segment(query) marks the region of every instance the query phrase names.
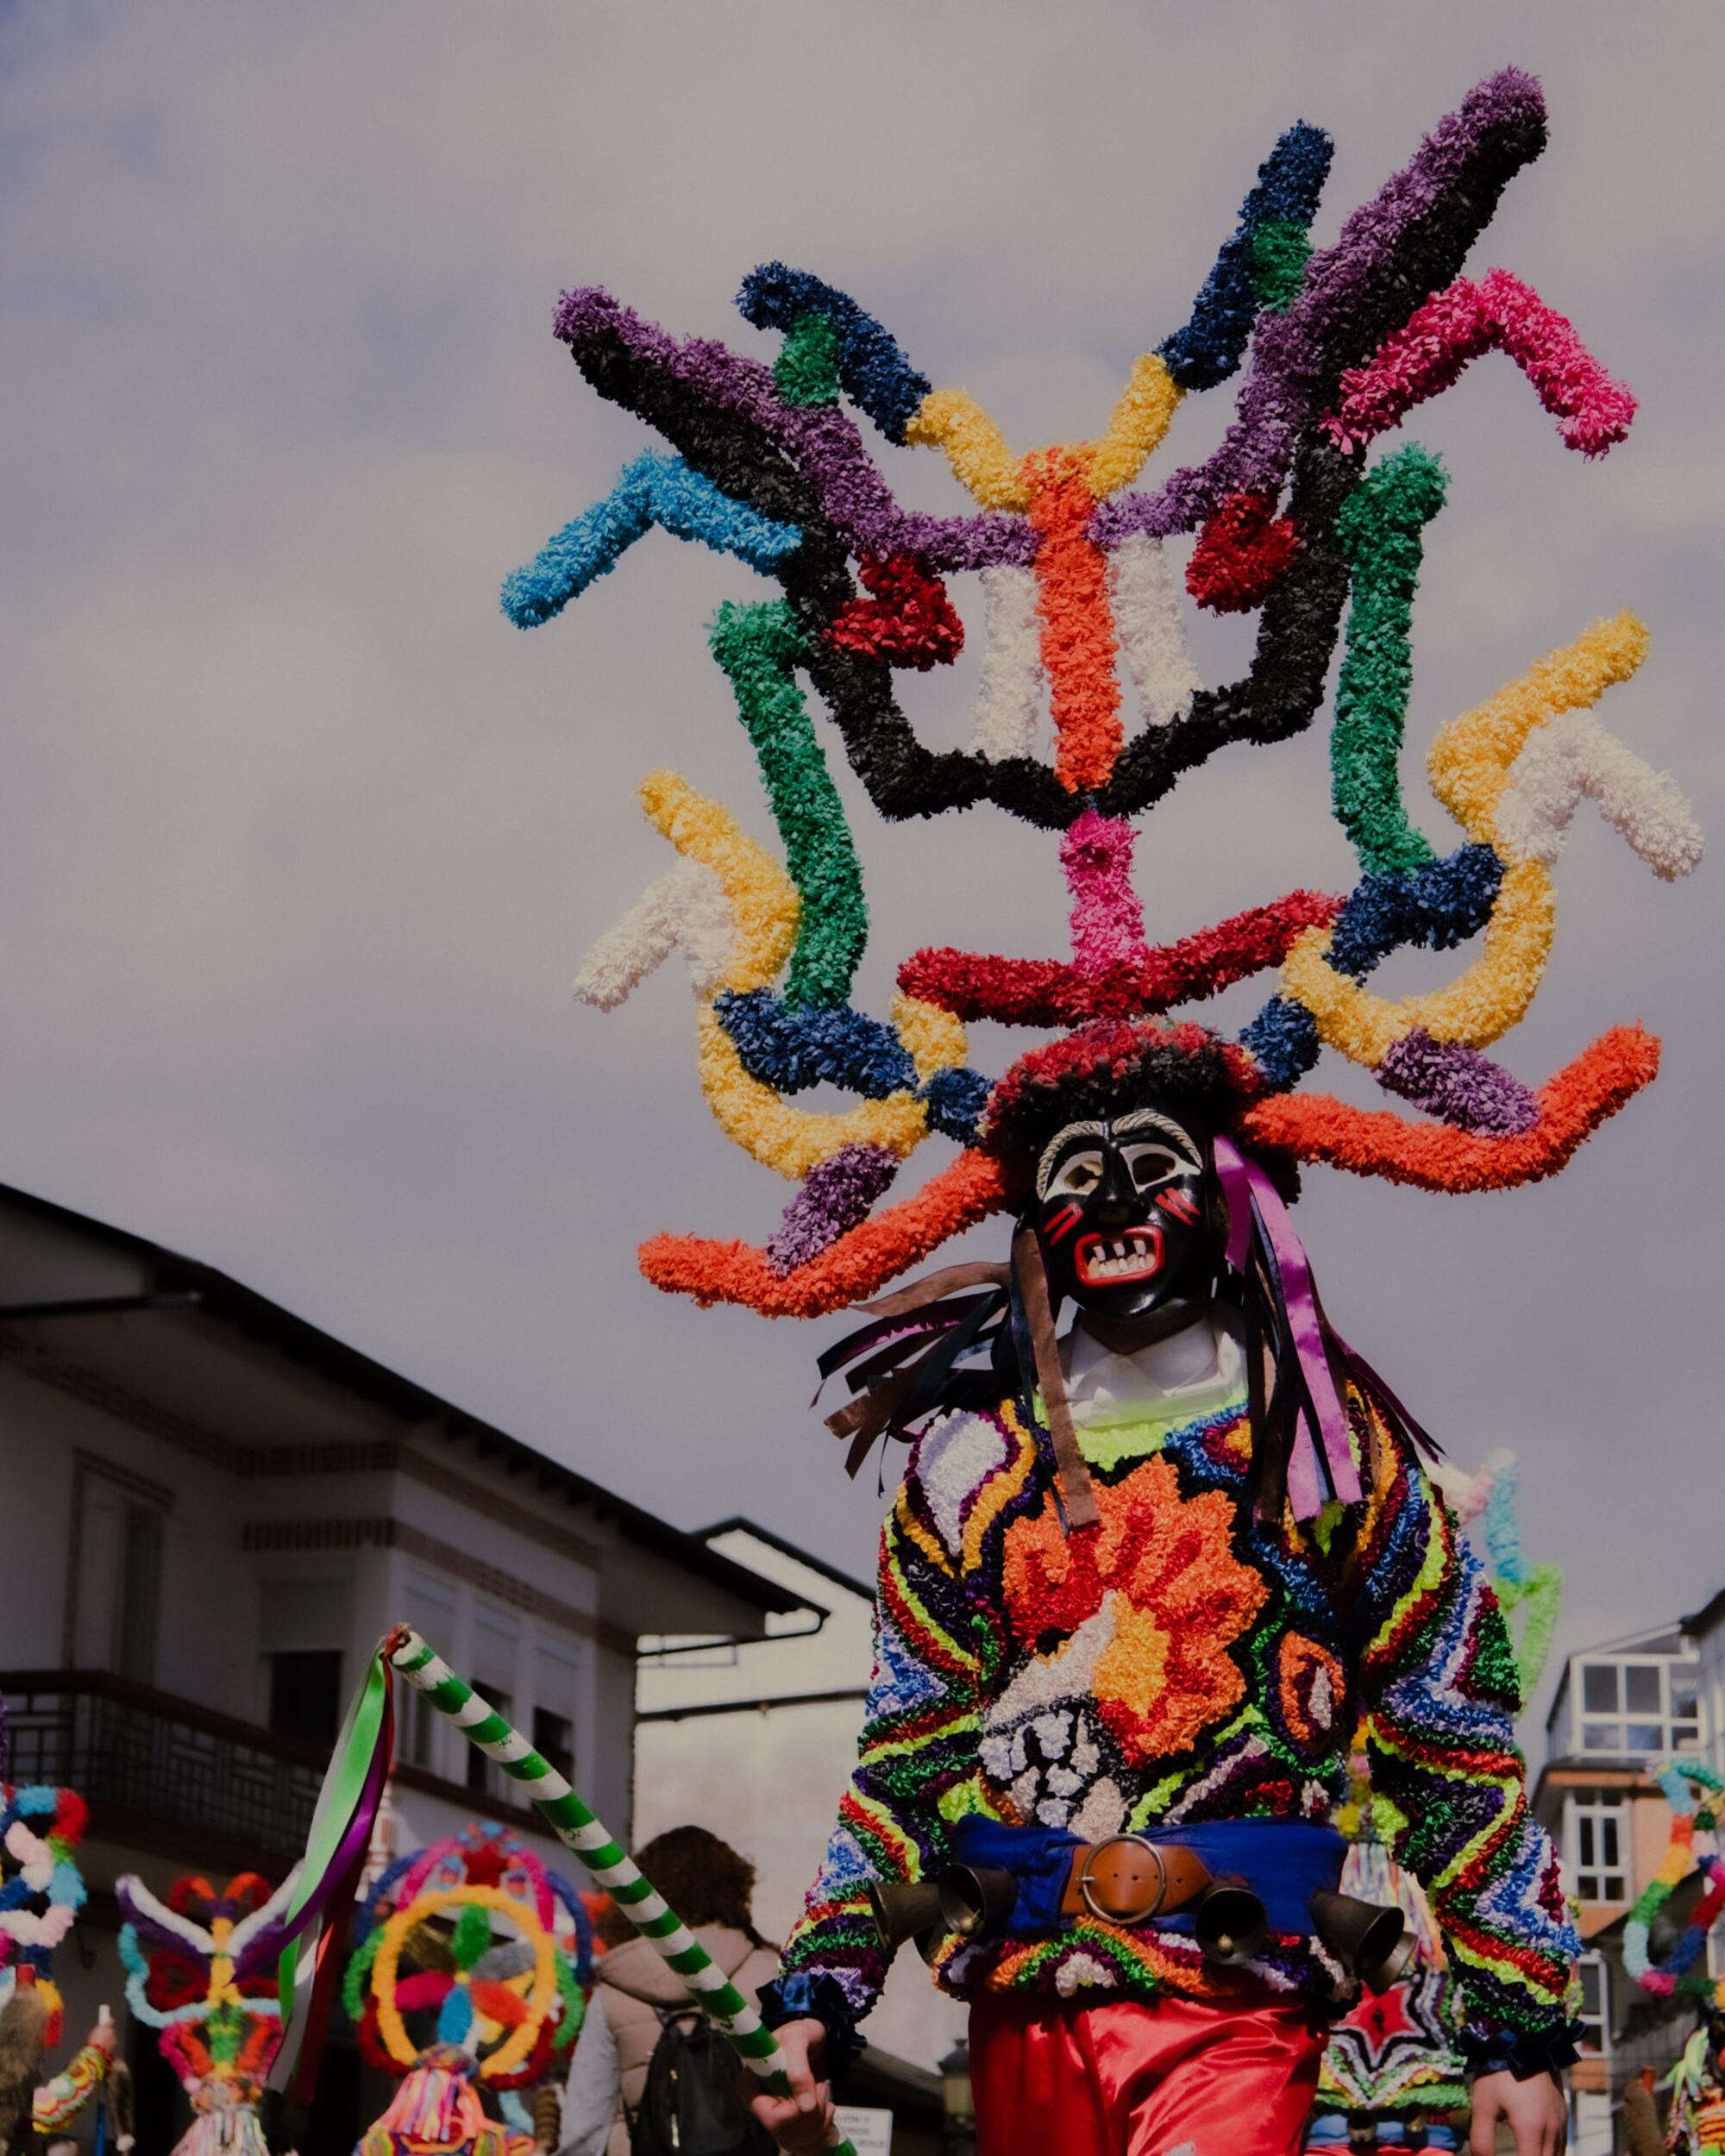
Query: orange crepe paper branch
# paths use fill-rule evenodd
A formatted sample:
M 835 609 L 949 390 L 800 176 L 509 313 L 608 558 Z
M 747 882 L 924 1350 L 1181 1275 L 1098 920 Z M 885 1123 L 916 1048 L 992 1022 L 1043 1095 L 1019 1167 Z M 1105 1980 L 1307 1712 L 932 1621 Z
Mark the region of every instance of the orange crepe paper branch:
M 1436 1191 L 1458 1192 L 1508 1188 L 1557 1173 L 1595 1129 L 1653 1079 L 1659 1063 L 1659 1041 L 1637 1025 L 1608 1031 L 1537 1091 L 1540 1119 L 1523 1133 L 1502 1138 L 1481 1136 L 1439 1123 L 1411 1123 L 1390 1111 L 1358 1109 L 1328 1095 L 1281 1095 L 1262 1100 L 1246 1112 L 1241 1125 L 1247 1138 L 1312 1161 Z
M 663 1290 L 693 1294 L 703 1307 L 719 1301 L 742 1304 L 769 1316 L 815 1317 L 844 1308 L 875 1293 L 887 1281 L 925 1258 L 948 1239 L 1006 1206 L 1008 1198 L 999 1163 L 980 1151 L 967 1150 L 911 1198 L 852 1229 L 811 1261 L 781 1275 L 763 1250 L 738 1241 L 725 1242 L 691 1236 L 656 1235 L 640 1246 L 639 1268 L 649 1281 Z

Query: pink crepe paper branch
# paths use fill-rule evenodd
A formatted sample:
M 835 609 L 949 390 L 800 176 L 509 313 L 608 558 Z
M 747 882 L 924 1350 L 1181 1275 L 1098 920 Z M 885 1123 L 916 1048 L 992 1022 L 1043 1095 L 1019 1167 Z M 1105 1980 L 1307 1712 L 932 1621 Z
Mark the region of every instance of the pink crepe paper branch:
M 1460 278 L 1416 310 L 1401 329 L 1384 340 L 1371 360 L 1342 374 L 1339 407 L 1322 423 L 1339 448 L 1358 449 L 1400 421 L 1414 405 L 1452 386 L 1471 360 L 1491 348 L 1502 349 L 1515 360 L 1534 387 L 1544 408 L 1558 418 L 1565 444 L 1589 456 L 1601 455 L 1626 436 L 1637 408 L 1635 397 L 1591 355 L 1567 319 L 1544 304 L 1532 289 L 1505 270 L 1494 268 L 1477 282 Z

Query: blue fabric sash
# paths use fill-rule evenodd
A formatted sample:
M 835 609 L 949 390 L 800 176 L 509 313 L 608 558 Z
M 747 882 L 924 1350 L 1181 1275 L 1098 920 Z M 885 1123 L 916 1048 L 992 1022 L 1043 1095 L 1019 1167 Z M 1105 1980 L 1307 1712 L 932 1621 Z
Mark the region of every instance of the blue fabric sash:
M 1272 1933 L 1310 1934 L 1309 1901 L 1318 1888 L 1338 1888 L 1346 1845 L 1334 1828 L 1298 1821 L 1238 1819 L 1142 1830 L 1144 1840 L 1181 1845 L 1195 1853 L 1214 1878 L 1243 1883 L 1262 1900 Z M 1013 1827 L 972 1814 L 957 1822 L 952 1837 L 952 1861 L 969 1867 L 1006 1870 L 1019 1883 L 1019 1897 L 1007 1928 L 1014 1938 L 1060 1930 L 1073 1921 L 1062 1916 L 1059 1907 L 1078 1837 L 1060 1830 Z M 1189 1934 L 1195 1930 L 1195 1904 L 1153 1921 L 1157 1927 Z

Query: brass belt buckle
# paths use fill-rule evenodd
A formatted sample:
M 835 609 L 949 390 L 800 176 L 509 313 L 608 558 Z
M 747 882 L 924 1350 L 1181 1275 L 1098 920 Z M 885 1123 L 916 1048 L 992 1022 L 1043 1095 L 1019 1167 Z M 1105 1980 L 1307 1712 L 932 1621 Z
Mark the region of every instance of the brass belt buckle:
M 1167 1867 L 1159 1848 L 1145 1838 L 1136 1833 L 1113 1836 L 1090 1849 L 1079 1876 L 1078 1884 L 1083 1902 L 1093 1916 L 1104 1922 L 1131 1925 L 1147 1921 L 1160 1911 L 1167 1891 Z M 1146 1906 L 1127 1909 L 1111 1908 L 1101 1904 L 1091 1869 L 1109 1852 L 1130 1848 L 1142 1853 L 1155 1869 L 1154 1896 Z

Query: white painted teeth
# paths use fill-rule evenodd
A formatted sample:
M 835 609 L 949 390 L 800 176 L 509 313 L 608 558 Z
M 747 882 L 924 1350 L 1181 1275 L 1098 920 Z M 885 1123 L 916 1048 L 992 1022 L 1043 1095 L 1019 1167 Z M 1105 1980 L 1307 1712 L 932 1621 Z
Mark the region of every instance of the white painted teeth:
M 1133 1237 L 1113 1242 L 1099 1254 L 1091 1257 L 1087 1269 L 1090 1278 L 1099 1281 L 1140 1272 L 1151 1254 L 1151 1245 L 1145 1238 Z

